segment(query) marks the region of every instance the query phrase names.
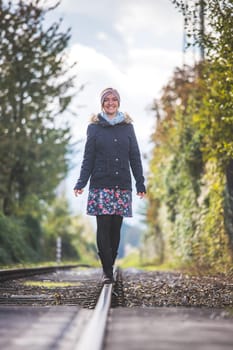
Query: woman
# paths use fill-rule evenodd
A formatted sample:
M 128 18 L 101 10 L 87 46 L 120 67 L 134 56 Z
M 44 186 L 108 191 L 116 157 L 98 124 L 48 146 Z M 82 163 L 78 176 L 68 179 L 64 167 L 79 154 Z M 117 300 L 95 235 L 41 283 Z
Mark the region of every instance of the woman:
M 120 96 L 117 90 L 112 88 L 108 88 L 101 92 L 101 102 L 102 112 L 92 118 L 87 130 L 87 137 L 81 169 L 80 176 L 74 188 L 75 196 L 82 194 L 90 177 L 90 182 L 87 209 L 87 214 L 96 216 L 97 224 L 97 245 L 99 254 L 103 269 L 103 283 L 113 283 L 113 266 L 117 255 L 120 238 L 120 233 L 123 217 L 132 217 L 132 192 L 130 166 L 136 182 L 137 195 L 142 199 L 146 193 L 140 154 L 131 118 L 128 115 L 118 111 L 120 104 Z

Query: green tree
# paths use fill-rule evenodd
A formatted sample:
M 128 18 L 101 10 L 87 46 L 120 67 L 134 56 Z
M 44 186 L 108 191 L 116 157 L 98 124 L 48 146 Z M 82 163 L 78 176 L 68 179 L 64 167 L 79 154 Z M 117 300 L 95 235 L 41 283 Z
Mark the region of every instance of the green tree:
M 63 33 L 60 29 L 61 21 L 52 24 L 46 28 L 45 21 L 46 14 L 54 9 L 59 4 L 49 8 L 42 7 L 44 2 L 40 0 L 30 1 L 20 1 L 16 3 L 0 1 L 0 136 L 0 151 L 1 155 L 0 176 L 0 198 L 1 210 L 7 215 L 16 214 L 18 210 L 22 211 L 27 196 L 35 195 L 40 200 L 48 201 L 53 197 L 55 189 L 68 170 L 68 156 L 70 136 L 70 129 L 67 123 L 62 122 L 61 117 L 71 101 L 72 94 L 70 89 L 73 85 L 72 67 L 66 64 L 66 50 L 70 37 L 70 29 Z
M 202 46 L 205 52 L 205 60 L 191 70 L 183 69 L 178 85 L 179 76 L 176 71 L 170 83 L 165 87 L 162 97 L 154 106 L 157 116 L 156 132 L 151 136 L 155 145 L 151 162 L 151 174 L 149 180 L 149 207 L 148 216 L 152 229 L 151 234 L 162 233 L 165 250 L 164 259 L 176 260 L 183 265 L 191 264 L 195 266 L 220 270 L 229 267 L 232 261 L 233 233 L 233 151 L 232 134 L 233 130 L 232 103 L 233 90 L 232 49 L 233 19 L 232 14 L 233 2 L 212 0 L 196 2 L 173 1 L 184 13 L 187 30 L 190 36 L 190 42 Z M 199 17 L 197 13 L 202 5 L 207 25 L 205 33 L 199 24 Z M 152 209 L 153 202 L 157 207 Z
M 222 185 L 222 189 L 219 194 L 224 214 L 221 220 L 224 220 L 220 227 L 224 227 L 230 238 L 231 248 L 233 251 L 233 183 L 232 179 L 233 175 L 233 143 L 232 139 L 233 127 L 233 59 L 232 51 L 233 49 L 233 15 L 232 17 L 233 4 L 232 0 L 221 0 L 199 1 L 198 6 L 194 10 L 194 1 L 189 2 L 185 8 L 184 1 L 173 1 L 184 14 L 186 21 L 186 26 L 193 29 L 189 34 L 194 37 L 194 42 L 204 47 L 206 54 L 206 59 L 202 65 L 202 83 L 204 92 L 201 105 L 199 105 L 195 114 L 195 122 L 200 131 L 203 136 L 203 155 L 206 162 L 210 162 L 212 166 L 207 166 L 208 169 L 216 168 L 220 179 L 216 179 L 217 183 Z M 197 11 L 201 1 L 203 5 L 205 21 L 206 22 L 205 31 L 201 33 L 200 28 L 195 24 L 197 20 Z M 196 13 L 195 17 L 192 13 Z
M 151 171 L 149 179 L 149 187 L 148 196 L 149 202 L 147 214 L 149 224 L 149 231 L 147 234 L 155 237 L 157 255 L 157 261 L 178 256 L 185 260 L 189 260 L 192 253 L 192 241 L 190 240 L 195 224 L 193 218 L 195 214 L 196 203 L 200 190 L 200 179 L 203 169 L 202 153 L 200 149 L 201 145 L 201 139 L 192 120 L 192 115 L 190 103 L 190 96 L 194 95 L 198 98 L 200 88 L 198 84 L 198 75 L 199 67 L 192 68 L 187 66 L 182 69 L 177 68 L 172 78 L 164 88 L 163 93 L 160 100 L 154 102 L 153 108 L 156 113 L 156 129 L 152 136 L 152 140 L 155 144 L 150 165 Z

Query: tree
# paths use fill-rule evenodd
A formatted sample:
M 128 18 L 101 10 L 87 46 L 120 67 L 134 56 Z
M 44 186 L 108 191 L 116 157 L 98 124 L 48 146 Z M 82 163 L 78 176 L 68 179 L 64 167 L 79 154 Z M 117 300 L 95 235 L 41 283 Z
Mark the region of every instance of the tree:
M 203 47 L 206 58 L 190 70 L 181 70 L 180 78 L 176 71 L 170 83 L 164 88 L 162 97 L 154 106 L 157 116 L 156 132 L 151 137 L 155 144 L 151 162 L 151 173 L 149 181 L 149 208 L 148 215 L 152 228 L 152 234 L 162 233 L 165 249 L 165 258 L 178 261 L 181 265 L 191 264 L 199 268 L 210 268 L 214 270 L 223 270 L 232 265 L 233 229 L 233 144 L 232 140 L 233 126 L 232 108 L 233 84 L 233 58 L 232 54 L 233 44 L 232 37 L 233 31 L 232 0 L 189 1 L 175 0 L 173 2 L 181 9 L 185 17 L 185 23 L 190 35 L 190 43 L 196 44 Z M 206 27 L 205 33 L 198 24 L 199 18 L 196 11 L 201 8 L 205 15 Z M 156 208 L 151 209 L 155 202 Z
M 154 102 L 153 108 L 156 114 L 156 127 L 155 131 L 152 135 L 152 140 L 155 144 L 150 165 L 151 172 L 148 180 L 149 184 L 148 197 L 149 202 L 147 214 L 149 225 L 149 230 L 148 234 L 155 237 L 157 257 L 158 261 L 176 256 L 182 257 L 182 260 L 188 260 L 192 254 L 192 244 L 190 240 L 194 224 L 193 219 L 196 205 L 196 201 L 200 191 L 200 179 L 203 169 L 202 153 L 200 149 L 201 145 L 201 138 L 198 133 L 193 122 L 190 101 L 192 95 L 196 96 L 196 100 L 200 99 L 200 87 L 198 83 L 198 75 L 199 67 L 192 68 L 186 65 L 183 69 L 177 68 L 167 85 L 163 88 L 163 92 L 161 98 Z
M 48 8 L 42 7 L 43 0 L 27 1 L 20 0 L 15 4 L 0 1 L 0 136 L 0 151 L 1 155 L 0 176 L 0 198 L 1 210 L 7 215 L 15 214 L 20 207 L 20 211 L 27 197 L 33 194 L 41 200 L 48 201 L 53 197 L 55 189 L 68 170 L 68 157 L 70 134 L 70 129 L 67 123 L 62 122 L 61 117 L 71 101 L 72 97 L 71 89 L 73 86 L 72 65 L 68 66 L 66 62 L 66 50 L 70 37 L 70 29 L 63 33 L 60 29 L 61 21 L 52 24 L 46 28 L 45 23 L 45 17 L 48 12 L 53 10 L 60 3 Z

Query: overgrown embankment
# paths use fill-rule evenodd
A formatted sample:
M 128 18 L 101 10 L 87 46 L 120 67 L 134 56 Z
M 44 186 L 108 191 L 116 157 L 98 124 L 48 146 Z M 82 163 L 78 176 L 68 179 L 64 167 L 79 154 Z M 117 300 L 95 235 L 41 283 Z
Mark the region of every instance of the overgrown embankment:
M 150 227 L 145 237 L 145 247 L 154 247 L 152 258 L 157 263 L 168 261 L 175 262 L 177 265 L 215 271 L 220 271 L 228 268 L 232 265 L 233 242 L 233 114 L 233 30 L 232 1 L 210 1 L 205 3 L 205 14 L 208 25 L 206 32 L 202 33 L 194 27 L 194 42 L 205 48 L 205 59 L 194 66 L 185 66 L 176 69 L 172 78 L 164 88 L 160 99 L 155 101 L 153 107 L 156 117 L 156 127 L 151 139 L 154 145 L 150 166 L 148 198 L 149 202 L 147 216 Z M 190 26 L 189 7 L 185 8 L 186 24 Z M 174 1 L 177 5 L 182 7 L 182 1 Z

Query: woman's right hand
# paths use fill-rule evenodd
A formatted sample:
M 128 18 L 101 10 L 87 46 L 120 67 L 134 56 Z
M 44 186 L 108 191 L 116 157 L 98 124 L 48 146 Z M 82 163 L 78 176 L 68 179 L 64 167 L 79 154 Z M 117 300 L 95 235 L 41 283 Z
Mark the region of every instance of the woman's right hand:
M 75 189 L 74 192 L 75 196 L 81 195 L 82 194 L 84 190 L 82 189 Z

